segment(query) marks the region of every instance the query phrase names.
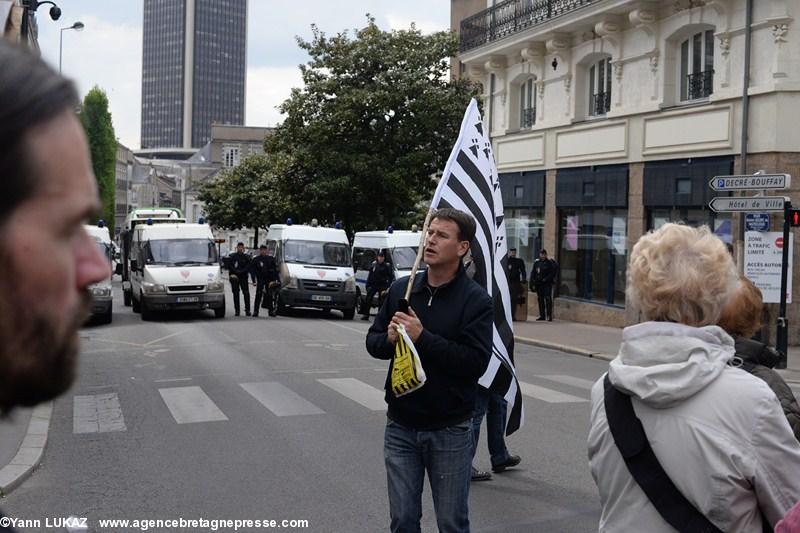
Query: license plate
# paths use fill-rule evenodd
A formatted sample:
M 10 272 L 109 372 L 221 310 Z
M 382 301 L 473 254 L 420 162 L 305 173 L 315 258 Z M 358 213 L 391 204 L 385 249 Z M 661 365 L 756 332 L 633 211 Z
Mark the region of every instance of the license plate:
M 311 297 L 312 301 L 326 302 L 330 302 L 332 299 L 332 297 L 327 295 L 312 295 Z
M 179 297 L 176 299 L 177 303 L 192 303 L 199 302 L 199 297 Z

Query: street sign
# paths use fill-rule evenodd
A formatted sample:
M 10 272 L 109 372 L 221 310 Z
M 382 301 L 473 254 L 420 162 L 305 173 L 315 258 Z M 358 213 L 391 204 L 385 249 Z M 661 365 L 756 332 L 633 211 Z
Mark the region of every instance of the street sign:
M 745 237 L 744 264 L 744 274 L 749 279 L 761 290 L 764 303 L 780 303 L 781 295 L 784 237 L 783 232 L 746 232 Z M 791 304 L 792 298 L 792 288 L 791 277 L 787 277 L 786 302 Z M 789 240 L 788 271 L 792 272 L 792 245 L 793 237 L 790 233 Z
M 788 174 L 759 174 L 757 175 L 744 175 L 716 176 L 708 183 L 711 189 L 717 191 L 750 190 L 775 189 L 785 189 L 790 187 L 792 177 Z
M 770 224 L 770 215 L 767 213 L 745 213 L 745 231 L 751 231 L 764 232 L 769 230 Z
M 775 196 L 765 196 L 763 197 L 714 197 L 708 205 L 715 212 L 783 212 L 786 198 Z

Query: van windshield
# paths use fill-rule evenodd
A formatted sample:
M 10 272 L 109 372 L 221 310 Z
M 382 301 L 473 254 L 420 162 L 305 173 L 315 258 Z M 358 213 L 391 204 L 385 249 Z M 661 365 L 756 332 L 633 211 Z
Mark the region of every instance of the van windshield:
M 347 245 L 339 243 L 329 243 L 317 241 L 297 240 L 288 240 L 284 242 L 283 253 L 284 262 L 291 263 L 296 263 L 312 265 L 325 266 L 345 267 L 350 266 L 349 250 Z
M 173 266 L 208 265 L 214 265 L 218 263 L 216 247 L 210 239 L 160 239 L 158 240 L 149 240 L 146 245 L 146 264 L 153 264 Z
M 100 253 L 110 261 L 112 258 L 112 253 L 111 246 L 99 240 L 95 240 L 96 246 Z
M 398 247 L 391 250 L 391 256 L 390 260 L 394 264 L 394 268 L 398 270 L 408 270 L 412 269 L 417 255 L 417 247 Z

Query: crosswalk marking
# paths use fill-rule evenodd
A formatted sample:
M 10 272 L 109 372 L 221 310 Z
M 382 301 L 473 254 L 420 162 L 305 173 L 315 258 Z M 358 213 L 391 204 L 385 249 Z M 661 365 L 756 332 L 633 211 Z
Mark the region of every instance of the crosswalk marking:
M 204 392 L 199 386 L 189 386 L 185 387 L 163 388 L 158 390 L 176 422 L 180 424 L 228 420 L 228 418 Z
M 263 382 L 259 383 L 242 383 L 240 386 L 274 414 L 280 417 L 287 416 L 305 415 L 324 414 L 324 411 L 300 396 L 290 389 L 277 382 Z
M 588 402 L 588 399 L 579 397 L 520 381 L 519 383 L 523 395 L 524 395 L 550 403 L 573 403 Z
M 384 398 L 384 392 L 355 378 L 331 378 L 327 379 L 318 379 L 317 381 L 327 386 L 346 397 L 373 411 L 382 411 L 386 410 L 386 406 Z
M 87 433 L 96 433 L 120 431 L 127 431 L 117 393 L 107 393 L 105 394 L 74 396 L 73 429 L 74 434 Z
M 535 375 L 535 377 L 546 380 L 560 383 L 587 390 L 591 390 L 594 385 L 595 381 L 575 377 L 567 375 Z

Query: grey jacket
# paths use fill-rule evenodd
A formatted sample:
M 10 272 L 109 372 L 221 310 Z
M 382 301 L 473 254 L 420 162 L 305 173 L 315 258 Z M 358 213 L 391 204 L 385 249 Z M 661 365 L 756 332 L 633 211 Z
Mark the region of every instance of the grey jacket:
M 625 328 L 619 355 L 610 363 L 608 375 L 613 385 L 631 396 L 635 413 L 640 420 L 653 450 L 665 471 L 685 497 L 720 529 L 726 531 L 762 533 L 762 516 L 773 526 L 800 498 L 800 446 L 792 433 L 775 395 L 763 381 L 729 364 L 734 355 L 734 340 L 717 326 L 696 328 L 674 323 L 649 322 Z M 592 389 L 592 402 L 588 448 L 591 471 L 599 490 L 602 507 L 599 532 L 640 532 L 644 523 L 648 533 L 674 532 L 673 528 L 661 517 L 631 476 L 610 434 L 605 414 L 603 381 L 602 377 Z

